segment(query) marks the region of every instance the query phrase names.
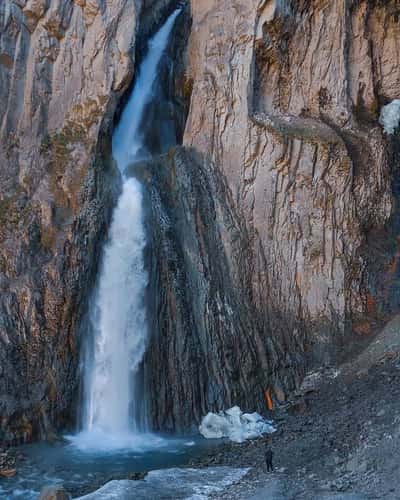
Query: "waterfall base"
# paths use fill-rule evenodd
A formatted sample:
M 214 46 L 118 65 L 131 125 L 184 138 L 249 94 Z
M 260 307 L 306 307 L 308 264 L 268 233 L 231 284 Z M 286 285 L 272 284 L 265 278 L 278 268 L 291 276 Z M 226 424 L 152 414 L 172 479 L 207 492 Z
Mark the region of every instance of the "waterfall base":
M 85 495 L 98 489 L 111 480 L 126 480 L 136 474 L 152 470 L 184 466 L 191 460 L 208 453 L 216 447 L 217 442 L 199 438 L 191 439 L 172 439 L 154 436 L 148 440 L 145 436 L 127 436 L 128 441 L 109 440 L 103 435 L 94 433 L 90 435 L 73 435 L 70 442 L 57 442 L 52 444 L 44 442 L 19 447 L 16 454 L 25 457 L 17 462 L 17 474 L 13 477 L 0 482 L 0 499 L 37 500 L 40 492 L 44 486 L 62 485 L 75 498 Z
M 88 431 L 84 431 L 74 435 L 69 435 L 65 437 L 75 448 L 82 452 L 95 453 L 113 453 L 117 451 L 128 451 L 143 452 L 164 447 L 166 446 L 167 441 L 163 438 L 153 434 L 147 433 L 138 433 L 128 432 L 115 433 L 107 432 L 99 428 Z

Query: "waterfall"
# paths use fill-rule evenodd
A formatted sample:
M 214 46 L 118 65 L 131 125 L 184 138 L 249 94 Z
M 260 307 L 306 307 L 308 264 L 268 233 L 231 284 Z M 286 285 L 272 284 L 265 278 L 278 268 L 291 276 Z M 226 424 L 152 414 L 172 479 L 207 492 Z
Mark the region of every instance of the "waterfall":
M 93 334 L 93 347 L 87 350 L 84 369 L 84 400 L 83 431 L 74 442 L 83 447 L 123 447 L 136 446 L 144 441 L 140 438 L 137 418 L 137 402 L 133 396 L 139 392 L 135 390 L 135 379 L 145 351 L 147 331 L 147 322 L 144 298 L 148 278 L 144 263 L 144 250 L 146 243 L 142 190 L 141 184 L 136 180 L 125 176 L 126 168 L 148 154 L 145 150 L 141 126 L 146 106 L 154 96 L 152 91 L 157 75 L 157 68 L 165 50 L 175 21 L 180 12 L 179 7 L 170 16 L 161 28 L 149 42 L 147 54 L 142 63 L 132 92 L 122 114 L 112 139 L 113 155 L 123 176 L 122 192 L 113 214 L 108 241 L 104 248 L 98 286 L 90 308 L 90 315 Z
M 143 223 L 141 185 L 132 178 L 124 183 L 122 192 L 115 210 L 110 230 L 110 240 L 104 251 L 103 262 L 98 291 L 94 306 L 96 310 L 93 316 L 94 322 L 93 326 L 95 341 L 92 363 L 87 364 L 90 371 L 86 420 L 85 424 L 89 430 L 98 427 L 113 434 L 137 430 L 134 421 L 131 417 L 131 407 L 134 377 L 144 353 L 147 328 L 143 301 L 144 291 L 147 284 L 147 274 L 144 268 L 143 253 L 145 242 L 145 234 Z

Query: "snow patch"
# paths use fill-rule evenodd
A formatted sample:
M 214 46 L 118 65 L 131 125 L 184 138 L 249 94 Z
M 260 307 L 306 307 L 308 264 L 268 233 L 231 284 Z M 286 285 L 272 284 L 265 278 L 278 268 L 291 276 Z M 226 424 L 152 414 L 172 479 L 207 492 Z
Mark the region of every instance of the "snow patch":
M 398 128 L 400 124 L 400 99 L 396 99 L 388 104 L 382 107 L 379 120 L 380 124 L 384 127 L 384 130 L 386 134 L 390 135 L 394 134 L 396 128 Z
M 202 420 L 199 430 L 202 435 L 208 439 L 216 439 L 226 437 L 235 442 L 240 443 L 246 440 L 258 437 L 265 433 L 274 433 L 276 430 L 271 421 L 265 420 L 262 416 L 257 413 L 243 413 L 239 407 L 235 406 L 228 410 L 217 413 L 208 413 Z

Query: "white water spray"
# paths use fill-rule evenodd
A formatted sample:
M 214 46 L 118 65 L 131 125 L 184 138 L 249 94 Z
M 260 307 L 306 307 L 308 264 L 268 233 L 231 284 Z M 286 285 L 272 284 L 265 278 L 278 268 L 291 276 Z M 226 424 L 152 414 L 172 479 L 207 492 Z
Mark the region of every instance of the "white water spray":
M 148 277 L 145 269 L 143 252 L 146 242 L 141 185 L 136 179 L 126 179 L 124 173 L 127 167 L 142 157 L 144 149 L 144 139 L 140 132 L 144 110 L 153 97 L 152 90 L 157 74 L 158 65 L 165 50 L 175 21 L 181 10 L 177 8 L 149 43 L 149 50 L 140 68 L 136 83 L 113 136 L 113 155 L 124 178 L 123 189 L 113 216 L 108 242 L 104 250 L 101 271 L 97 293 L 91 309 L 91 320 L 94 333 L 94 349 L 88 355 L 85 365 L 84 431 L 73 440 L 82 448 L 110 449 L 154 444 L 154 437 L 150 439 L 138 435 L 138 426 L 136 421 L 135 378 L 145 351 L 147 331 L 147 325 L 144 298 Z
M 141 186 L 133 178 L 124 183 L 123 190 L 114 214 L 110 232 L 110 241 L 104 251 L 102 272 L 99 284 L 98 296 L 95 305 L 96 309 L 94 329 L 95 339 L 93 362 L 91 369 L 90 391 L 88 395 L 88 408 L 86 425 L 89 430 L 98 427 L 112 434 L 136 430 L 134 421 L 130 417 L 130 404 L 133 392 L 132 381 L 144 354 L 147 328 L 143 300 L 145 288 L 147 284 L 147 274 L 144 268 L 143 253 L 145 242 L 145 235 L 143 223 Z

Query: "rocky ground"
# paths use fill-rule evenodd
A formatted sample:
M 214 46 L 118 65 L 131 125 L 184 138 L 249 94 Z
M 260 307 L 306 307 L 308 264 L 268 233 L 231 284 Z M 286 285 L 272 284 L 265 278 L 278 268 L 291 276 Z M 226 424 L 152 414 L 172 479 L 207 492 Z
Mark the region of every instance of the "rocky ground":
M 15 466 L 17 459 L 16 453 L 11 450 L 8 450 L 0 448 L 0 478 L 7 478 L 12 477 L 16 474 L 16 470 Z
M 217 455 L 207 457 L 202 463 L 230 465 L 237 467 L 252 467 L 249 472 L 240 482 L 212 498 L 219 499 L 342 499 L 351 500 L 374 499 L 400 499 L 398 478 L 400 471 L 400 366 L 398 330 L 399 322 L 395 318 L 382 333 L 360 356 L 336 370 L 331 368 L 309 375 L 297 397 L 285 406 L 275 411 L 274 417 L 279 430 L 272 436 L 239 444 L 229 444 L 224 446 Z M 269 440 L 274 451 L 275 473 L 267 473 L 264 461 L 264 449 Z
M 241 479 L 221 492 L 212 494 L 208 498 L 215 500 L 263 499 L 280 500 L 298 499 L 345 500 L 399 499 L 398 479 L 400 472 L 400 338 L 400 317 L 395 317 L 368 347 L 339 367 L 326 367 L 307 376 L 297 394 L 289 401 L 273 411 L 271 415 L 277 426 L 277 433 L 240 444 L 225 443 L 189 463 L 188 467 L 206 470 L 216 466 L 227 466 L 237 469 L 250 468 L 249 472 Z M 0 476 L 6 477 L 14 472 L 24 458 L 18 454 L 18 450 L 0 450 Z M 95 490 L 112 479 L 143 479 L 145 474 L 136 474 L 107 478 L 103 475 L 89 487 L 78 491 L 65 487 L 75 497 Z M 274 454 L 275 472 L 267 473 L 264 461 L 264 452 L 267 442 L 271 444 Z

